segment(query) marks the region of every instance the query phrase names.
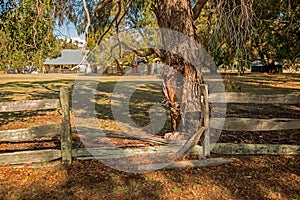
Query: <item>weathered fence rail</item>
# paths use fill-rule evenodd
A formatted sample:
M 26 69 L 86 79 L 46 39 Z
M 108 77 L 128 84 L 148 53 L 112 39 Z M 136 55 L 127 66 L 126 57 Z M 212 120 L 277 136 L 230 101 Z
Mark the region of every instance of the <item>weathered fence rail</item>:
M 0 102 L 0 112 L 10 112 L 25 111 L 30 111 L 41 110 L 58 109 L 56 108 L 60 107 L 60 103 L 59 99 L 45 99 L 43 100 L 30 100 L 20 101 L 4 102 Z
M 0 112 L 34 111 L 38 110 L 61 109 L 62 115 L 62 124 L 53 124 L 25 129 L 0 131 L 0 142 L 27 142 L 46 137 L 60 137 L 61 141 L 61 149 L 55 149 L 19 151 L 9 153 L 0 153 L 0 165 L 19 165 L 37 163 L 46 163 L 56 160 L 62 160 L 63 165 L 72 163 L 72 158 L 76 158 L 80 160 L 93 159 L 96 155 L 97 159 L 114 158 L 139 155 L 146 153 L 173 153 L 178 151 L 178 146 L 169 146 L 167 141 L 161 138 L 154 138 L 133 134 L 128 134 L 113 132 L 107 132 L 105 137 L 132 139 L 140 140 L 156 144 L 156 146 L 124 149 L 121 154 L 114 148 L 92 148 L 88 150 L 80 148 L 72 148 L 72 132 L 75 133 L 70 124 L 69 92 L 67 88 L 62 88 L 60 92 L 60 99 L 34 100 L 11 102 L 0 102 Z M 212 118 L 210 121 L 210 127 L 217 129 L 232 131 L 258 131 L 275 130 L 300 129 L 300 119 L 294 119 L 280 118 L 266 119 L 244 118 Z M 218 154 L 243 154 L 300 155 L 300 145 L 281 145 L 259 144 L 230 144 L 218 143 L 213 145 L 212 152 Z M 217 103 L 242 103 L 267 104 L 271 103 L 282 104 L 300 104 L 300 94 L 261 95 L 233 93 L 227 93 L 225 94 L 209 94 L 210 102 Z M 219 162 L 228 162 L 228 160 L 208 160 L 204 162 L 190 162 L 174 163 L 169 167 L 213 165 Z M 203 153 L 203 148 L 197 144 L 192 150 L 191 154 L 198 155 Z M 83 127 L 77 127 L 75 128 L 91 133 L 98 131 Z
M 212 118 L 211 121 L 210 127 L 217 129 L 220 129 L 228 131 L 266 131 L 281 130 L 300 129 L 300 121 L 299 119 L 279 118 L 266 119 L 244 118 Z
M 9 153 L 1 153 L 0 156 L 0 166 L 3 165 L 15 165 L 34 164 L 41 164 L 46 163 L 57 160 L 62 158 L 60 149 L 45 149 L 43 150 L 34 150 L 24 151 Z
M 263 119 L 249 118 L 214 118 L 209 121 L 211 121 L 210 125 L 212 128 L 225 130 L 228 131 L 264 131 L 279 130 L 300 129 L 300 119 L 282 118 Z M 261 95 L 245 93 L 211 93 L 210 96 L 210 103 L 220 103 L 225 104 L 229 103 L 248 104 L 300 104 L 300 94 L 285 94 L 265 95 Z M 213 108 L 212 112 L 219 112 L 219 108 Z
M 25 129 L 9 130 L 0 131 L 0 142 L 26 142 L 45 137 L 51 137 L 60 136 L 61 134 L 61 124 L 49 124 L 51 125 L 47 125 L 30 128 Z
M 210 102 L 215 103 L 243 103 L 264 104 L 300 104 L 300 95 L 298 94 L 284 94 L 266 95 L 262 95 L 246 93 L 232 93 L 228 92 L 226 93 L 211 93 L 210 96 Z
M 97 158 L 101 160 L 123 158 L 146 154 L 175 153 L 179 150 L 177 148 L 169 146 L 154 146 L 122 149 L 121 153 L 119 149 L 113 148 L 89 148 L 88 150 L 84 148 L 76 148 L 72 149 L 72 157 L 81 160 L 88 160 Z M 213 154 L 246 155 L 300 155 L 300 145 L 284 145 L 262 144 L 238 144 L 220 143 L 216 143 L 212 149 Z M 43 150 L 36 150 L 24 151 L 9 153 L 4 153 L 0 154 L 0 166 L 7 165 L 19 165 L 41 163 L 48 163 L 52 161 L 61 160 L 62 158 L 61 150 L 57 149 L 47 149 Z M 200 145 L 196 145 L 192 150 L 190 154 L 197 156 L 202 153 L 203 149 Z

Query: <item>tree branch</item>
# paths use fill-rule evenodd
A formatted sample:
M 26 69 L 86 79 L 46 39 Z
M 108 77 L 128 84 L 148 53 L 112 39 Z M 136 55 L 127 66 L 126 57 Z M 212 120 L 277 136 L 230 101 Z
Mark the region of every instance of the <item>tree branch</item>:
M 195 20 L 199 17 L 202 10 L 204 6 L 208 1 L 209 0 L 199 0 L 195 5 L 193 9 L 193 20 Z
M 74 68 L 73 69 L 79 68 L 80 65 L 82 65 L 86 58 L 86 50 L 88 42 L 88 31 L 91 24 L 90 14 L 88 10 L 87 5 L 85 0 L 82 0 L 83 5 L 85 13 L 86 13 L 87 19 L 87 23 L 85 29 L 85 43 L 83 47 L 82 54 L 82 58 L 79 64 Z
M 124 42 L 122 41 L 118 41 L 118 44 L 115 44 L 115 45 L 111 47 L 110 52 L 110 56 L 108 60 L 112 58 L 113 56 L 114 58 L 113 54 L 113 50 L 117 47 L 121 45 L 122 45 L 127 49 L 128 49 L 134 53 L 138 56 L 143 57 L 145 57 L 155 54 L 160 57 L 161 55 L 161 53 L 159 49 L 151 48 L 150 47 L 149 51 L 145 52 L 141 52 L 129 46 Z
M 118 3 L 118 10 L 116 15 L 113 19 L 108 27 L 105 31 L 101 36 L 97 42 L 98 46 L 100 44 L 102 40 L 108 32 L 109 32 L 113 25 L 118 19 L 121 13 L 121 8 L 122 10 L 121 6 L 121 2 L 119 0 Z
M 161 55 L 160 51 L 159 49 L 151 48 L 150 47 L 149 51 L 142 53 L 128 46 L 126 43 L 122 42 L 121 42 L 125 47 L 126 48 L 132 51 L 137 55 L 141 57 L 145 57 L 155 54 L 160 57 Z
M 98 8 L 95 8 L 94 13 L 95 13 L 102 10 L 104 8 L 109 4 L 110 4 L 114 1 L 112 0 L 107 0 L 102 3 L 98 3 L 100 4 L 96 7 Z
M 91 24 L 91 21 L 89 12 L 87 7 L 86 2 L 85 0 L 82 0 L 83 5 L 85 13 L 86 13 L 87 19 L 87 24 L 85 28 L 85 43 L 83 48 L 85 52 L 88 42 L 88 36 L 89 38 L 88 33 L 88 31 Z

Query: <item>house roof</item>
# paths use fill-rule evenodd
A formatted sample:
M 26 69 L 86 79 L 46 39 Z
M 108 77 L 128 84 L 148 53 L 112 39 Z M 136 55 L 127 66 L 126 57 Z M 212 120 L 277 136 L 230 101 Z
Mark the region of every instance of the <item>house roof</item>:
M 81 62 L 83 58 L 83 50 L 62 50 L 61 55 L 62 56 L 53 59 L 47 58 L 43 64 L 48 65 L 76 65 L 80 64 L 85 65 L 89 64 L 87 60 L 87 56 L 89 52 L 90 51 L 86 51 L 85 53 L 85 57 L 83 61 L 84 62 Z

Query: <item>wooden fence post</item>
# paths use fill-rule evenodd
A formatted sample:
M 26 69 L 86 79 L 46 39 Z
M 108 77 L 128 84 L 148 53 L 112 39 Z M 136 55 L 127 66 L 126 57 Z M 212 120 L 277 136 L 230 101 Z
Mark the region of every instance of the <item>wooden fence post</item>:
M 204 134 L 203 149 L 203 154 L 206 158 L 206 156 L 210 156 L 210 141 L 209 124 L 210 120 L 209 115 L 209 102 L 208 85 L 206 84 L 204 84 L 202 90 L 203 94 L 204 110 L 204 124 L 205 130 Z
M 60 100 L 62 111 L 62 115 L 61 134 L 61 150 L 62 160 L 62 164 L 71 164 L 72 162 L 72 139 L 71 132 L 70 117 L 69 98 L 69 89 L 66 87 L 61 87 L 60 90 Z

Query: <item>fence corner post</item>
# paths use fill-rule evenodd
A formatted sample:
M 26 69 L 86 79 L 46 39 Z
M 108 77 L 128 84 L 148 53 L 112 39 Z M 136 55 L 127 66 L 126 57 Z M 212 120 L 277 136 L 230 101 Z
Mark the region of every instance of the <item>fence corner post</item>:
M 61 87 L 60 90 L 60 100 L 62 112 L 61 134 L 61 148 L 62 160 L 62 164 L 71 164 L 72 162 L 72 140 L 71 131 L 70 116 L 69 97 L 69 89 L 66 87 Z

